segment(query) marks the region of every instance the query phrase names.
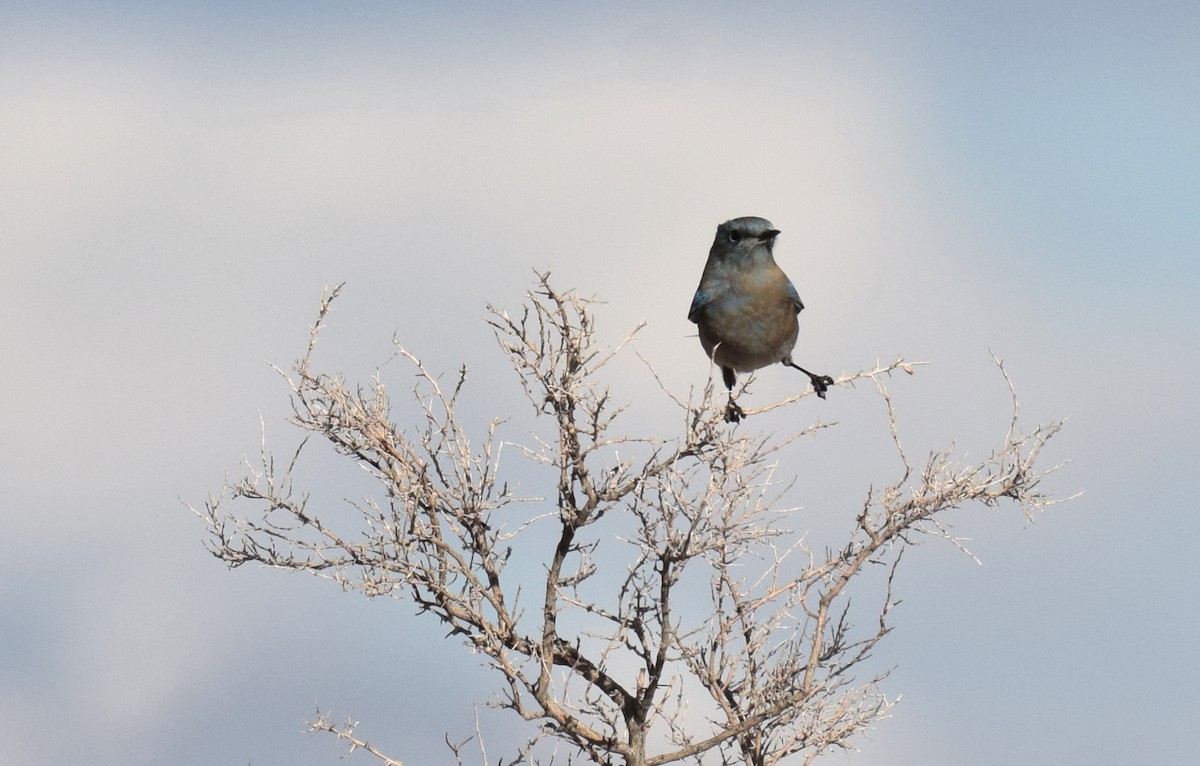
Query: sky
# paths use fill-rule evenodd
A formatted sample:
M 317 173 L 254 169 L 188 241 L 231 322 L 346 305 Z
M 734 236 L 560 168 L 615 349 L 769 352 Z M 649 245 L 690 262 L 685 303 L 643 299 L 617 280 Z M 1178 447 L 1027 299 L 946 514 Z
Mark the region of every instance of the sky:
M 1045 485 L 1065 502 L 1028 523 L 1015 509 L 960 508 L 951 518 L 980 563 L 933 539 L 905 556 L 894 629 L 876 655 L 894 670 L 882 689 L 901 703 L 852 751 L 822 761 L 845 765 L 1189 762 L 1200 730 L 1200 665 L 1195 656 L 1200 568 L 1186 544 L 1198 510 L 1193 484 L 1200 406 L 1189 385 L 1200 357 L 1193 306 L 1200 280 L 1200 7 L 1186 2 L 639 4 L 548 4 L 15 2 L 0 6 L 0 367 L 0 541 L 0 763 L 335 763 L 342 749 L 328 737 L 301 734 L 316 707 L 362 721 L 360 732 L 407 764 L 446 762 L 443 731 L 462 739 L 495 685 L 470 655 L 402 601 L 364 599 L 316 578 L 250 567 L 229 571 L 203 549 L 204 528 L 184 504 L 202 504 L 265 439 L 282 454 L 295 445 L 285 385 L 271 367 L 300 357 L 323 289 L 347 282 L 317 356 L 322 367 L 366 383 L 377 371 L 405 386 L 406 373 L 388 361 L 394 336 L 436 370 L 472 369 L 465 414 L 478 420 L 507 413 L 513 441 L 530 432 L 528 408 L 482 320 L 488 304 L 515 309 L 541 269 L 559 285 L 595 297 L 600 334 L 613 344 L 644 319 L 636 349 L 677 393 L 702 384 L 710 369 L 685 315 L 717 223 L 758 214 L 782 230 L 775 253 L 806 303 L 796 361 L 826 373 L 852 372 L 898 356 L 931 363 L 892 385 L 907 451 L 918 456 L 953 443 L 968 458 L 986 455 L 1007 428 L 1009 394 L 988 353 L 1004 359 L 1028 425 L 1068 418 L 1047 459 L 1067 463 Z M 784 432 L 820 418 L 840 425 L 784 454 L 798 530 L 834 537 L 848 528 L 866 490 L 896 477 L 881 400 L 868 385 L 753 418 L 739 427 Z M 612 367 L 613 394 L 631 402 L 630 424 L 669 434 L 679 418 L 634 356 Z M 308 482 L 335 504 L 356 470 L 319 456 L 306 466 Z M 801 376 L 778 367 L 759 373 L 749 398 L 760 403 L 795 392 Z M 513 722 L 481 713 L 498 749 Z

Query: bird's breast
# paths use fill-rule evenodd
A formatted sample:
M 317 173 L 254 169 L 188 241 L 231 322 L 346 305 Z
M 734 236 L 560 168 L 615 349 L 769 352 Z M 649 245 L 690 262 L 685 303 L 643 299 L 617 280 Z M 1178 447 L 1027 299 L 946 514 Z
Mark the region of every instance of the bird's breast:
M 704 288 L 713 296 L 699 325 L 702 345 L 717 363 L 741 371 L 749 371 L 778 362 L 790 354 L 798 334 L 796 310 L 786 288 L 787 279 L 774 263 L 772 268 L 733 270 Z

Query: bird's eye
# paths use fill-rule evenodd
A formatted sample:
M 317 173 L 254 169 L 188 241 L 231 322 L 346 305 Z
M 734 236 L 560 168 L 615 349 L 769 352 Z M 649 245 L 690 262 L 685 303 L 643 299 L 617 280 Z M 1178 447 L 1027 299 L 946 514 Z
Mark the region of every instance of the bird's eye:
M 728 233 L 728 237 L 731 242 L 736 243 L 742 238 L 741 232 L 735 229 L 730 229 Z

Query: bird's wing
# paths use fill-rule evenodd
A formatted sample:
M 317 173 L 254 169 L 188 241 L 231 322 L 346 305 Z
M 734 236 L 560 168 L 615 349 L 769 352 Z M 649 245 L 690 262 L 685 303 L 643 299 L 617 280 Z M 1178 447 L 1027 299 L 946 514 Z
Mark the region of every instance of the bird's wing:
M 795 307 L 797 315 L 804 307 L 804 306 L 794 286 L 789 279 L 786 283 L 786 291 L 789 298 Z
M 700 314 L 704 308 L 709 303 L 710 299 L 702 289 L 698 288 L 695 294 L 688 313 L 688 319 L 694 323 L 699 323 Z

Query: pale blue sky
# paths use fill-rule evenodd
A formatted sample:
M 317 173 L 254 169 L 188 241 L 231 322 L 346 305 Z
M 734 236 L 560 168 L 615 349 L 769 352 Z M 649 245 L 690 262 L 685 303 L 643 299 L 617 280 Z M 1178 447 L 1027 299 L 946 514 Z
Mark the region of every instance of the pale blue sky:
M 895 630 L 877 654 L 897 668 L 884 690 L 904 700 L 856 753 L 828 757 L 844 764 L 1180 763 L 1193 759 L 1200 716 L 1198 569 L 1190 549 L 1200 409 L 1190 381 L 1200 356 L 1192 304 L 1200 282 L 1200 12 L 1193 3 L 927 3 L 592 6 L 375 3 L 9 3 L 0 8 L 0 362 L 0 484 L 0 763 L 335 763 L 336 744 L 297 733 L 315 703 L 363 721 L 363 732 L 409 764 L 445 762 L 440 732 L 469 733 L 472 707 L 494 688 L 459 647 L 400 603 L 362 600 L 313 579 L 251 569 L 227 572 L 201 549 L 202 528 L 178 500 L 200 501 L 258 445 L 260 412 L 272 442 L 288 447 L 286 391 L 265 364 L 297 357 L 324 284 L 349 282 L 322 349 L 322 363 L 365 381 L 387 357 L 393 332 L 437 370 L 468 362 L 480 373 L 468 406 L 475 416 L 525 410 L 480 319 L 485 302 L 514 307 L 537 267 L 602 300 L 600 326 L 613 340 L 645 318 L 639 350 L 677 391 L 703 380 L 708 368 L 685 313 L 716 224 L 735 215 L 765 215 L 782 230 L 776 254 L 807 304 L 797 358 L 834 373 L 902 354 L 934 365 L 896 385 L 902 425 L 915 455 L 955 439 L 972 456 L 988 450 L 1003 432 L 1007 392 L 987 359 L 989 347 L 1007 361 L 1030 421 L 1072 416 L 1051 458 L 1073 462 L 1050 482 L 1056 493 L 1085 495 L 1030 524 L 970 508 L 956 516 L 982 567 L 945 545 L 925 544 L 904 562 Z M 893 478 L 878 398 L 863 386 L 789 415 L 840 420 L 817 447 L 793 453 L 799 527 L 836 535 L 870 483 Z M 672 425 L 650 383 L 631 361 L 611 383 L 644 423 Z M 782 368 L 761 374 L 755 397 L 786 395 L 799 383 Z M 788 428 L 766 416 L 746 427 Z

